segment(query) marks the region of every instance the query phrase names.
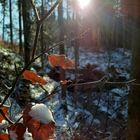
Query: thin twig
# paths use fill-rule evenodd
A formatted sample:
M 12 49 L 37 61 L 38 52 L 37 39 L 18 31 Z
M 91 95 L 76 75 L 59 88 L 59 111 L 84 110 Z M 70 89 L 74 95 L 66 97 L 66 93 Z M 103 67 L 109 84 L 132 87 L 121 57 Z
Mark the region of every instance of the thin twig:
M 104 76 L 99 80 L 90 82 L 78 83 L 69 85 L 68 87 L 75 86 L 80 86 L 93 84 L 97 84 L 105 82 L 105 81 L 107 78 L 108 77 Z
M 49 92 L 43 87 L 44 86 L 40 84 L 39 86 L 47 93 Z
M 57 93 L 58 93 L 62 90 L 61 89 L 57 90 L 58 87 L 59 89 L 59 86 L 55 88 L 51 93 L 47 95 L 43 98 L 40 100 L 39 101 L 39 102 L 43 102 L 43 100 L 44 100 L 51 97 Z
M 36 35 L 35 36 L 33 48 L 32 55 L 32 60 L 34 58 L 37 46 L 39 34 L 40 32 L 41 26 L 46 18 L 48 18 L 54 10 L 59 4 L 61 1 L 62 0 L 57 0 L 57 1 L 48 12 L 47 11 L 45 15 L 44 13 L 44 16 L 40 19 L 38 12 L 33 1 L 34 0 L 31 0 L 31 3 L 34 10 L 35 16 L 36 14 L 37 24 Z
M 140 85 L 139 83 L 132 83 L 137 80 L 135 79 L 130 80 L 128 81 L 122 82 L 118 82 L 104 81 L 106 80 L 106 76 L 102 77 L 100 80 L 89 82 L 87 82 L 75 84 L 71 84 L 69 87 L 74 86 L 80 86 L 94 84 L 98 84 L 102 83 L 107 84 L 111 84 L 120 85 L 124 85 L 125 83 L 125 85 L 129 84 L 136 85 Z
M 140 86 L 140 83 L 133 83 L 130 85 L 136 86 Z
M 44 15 L 40 20 L 41 25 L 42 24 L 44 20 L 48 18 L 52 13 L 56 7 L 60 4 L 62 0 L 57 0 L 56 2 L 48 12 L 47 11 L 45 15 L 44 13 Z
M 17 67 L 15 62 L 14 64 L 16 76 L 18 73 Z
M 132 80 L 121 82 L 116 82 L 106 81 L 105 85 L 106 84 L 113 84 L 117 85 L 126 84 L 135 84 L 140 85 L 140 84 L 136 83 L 133 83 L 137 80 L 136 79 L 132 79 Z
M 32 6 L 37 20 L 37 22 L 41 20 L 40 19 L 39 14 L 35 5 L 34 0 L 30 0 Z
M 15 124 L 19 122 L 23 117 L 23 114 L 15 123 Z
M 1 84 L 8 90 L 9 90 L 11 89 L 12 88 L 7 85 L 2 81 L 0 81 Z

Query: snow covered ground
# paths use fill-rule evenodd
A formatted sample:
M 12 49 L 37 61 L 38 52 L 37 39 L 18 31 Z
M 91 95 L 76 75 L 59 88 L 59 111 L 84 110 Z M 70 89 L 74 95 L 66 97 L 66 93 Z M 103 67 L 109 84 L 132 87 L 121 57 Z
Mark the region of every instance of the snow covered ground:
M 77 100 L 75 104 L 73 93 L 67 92 L 67 96 L 64 102 L 61 98 L 61 92 L 57 93 L 51 100 L 45 102 L 45 104 L 48 104 L 53 112 L 57 127 L 56 139 L 60 140 L 61 139 L 73 139 L 73 135 L 75 132 L 82 133 L 83 125 L 85 126 L 85 131 L 89 131 L 86 129 L 92 127 L 91 133 L 95 133 L 93 131 L 94 127 L 102 132 L 106 128 L 105 135 L 107 131 L 110 135 L 106 137 L 116 137 L 116 133 L 119 134 L 121 128 L 119 125 L 125 126 L 125 122 L 127 121 L 127 97 L 129 90 L 129 86 L 125 85 L 123 86 L 118 86 L 112 87 L 108 90 L 103 87 L 100 91 L 96 92 L 95 90 L 91 91 L 90 92 L 91 95 L 89 96 L 89 91 L 86 93 L 81 92 L 77 93 L 76 98 Z M 86 50 L 80 49 L 79 57 L 80 67 L 82 68 L 89 64 L 93 65 L 97 65 L 96 69 L 100 71 L 104 71 L 111 79 L 124 81 L 129 79 L 130 75 L 130 70 L 131 64 L 130 66 L 131 55 L 130 51 L 120 48 L 109 52 L 105 51 L 93 52 L 87 52 Z M 92 136 L 88 136 L 86 133 L 86 139 L 101 139 L 100 136 L 92 134 Z M 67 106 L 67 111 L 63 108 L 63 104 Z M 68 54 L 72 56 L 73 52 L 70 51 L 72 54 Z M 115 128 L 117 131 L 115 133 Z M 114 123 L 118 122 L 118 124 Z
M 62 100 L 61 94 L 61 90 L 59 82 L 55 82 L 46 75 L 44 76 L 48 82 L 44 87 L 50 95 L 53 91 L 55 94 L 49 98 L 45 98 L 47 94 L 38 86 L 32 86 L 31 84 L 31 89 L 32 97 L 36 99 L 36 101 L 46 104 L 50 110 L 51 110 L 55 120 L 57 128 L 56 127 L 55 140 L 71 140 L 75 139 L 86 140 L 91 140 L 96 139 L 94 140 L 111 139 L 109 140 L 116 139 L 120 139 L 119 135 L 123 135 L 123 128 L 127 120 L 127 98 L 129 90 L 129 85 L 120 86 L 114 85 L 116 86 L 112 86 L 98 85 L 96 89 L 92 84 L 86 91 L 85 89 L 77 90 L 76 96 L 72 91 L 67 91 L 66 98 Z M 130 74 L 130 70 L 131 66 L 130 64 L 131 56 L 131 52 L 128 50 L 119 48 L 114 50 L 109 51 L 103 50 L 96 52 L 89 51 L 84 49 L 80 49 L 79 55 L 80 69 L 84 68 L 88 64 L 92 65 L 96 65 L 95 69 L 98 71 L 102 71 L 108 76 L 110 81 L 120 81 L 118 80 L 124 81 L 129 80 Z M 11 107 L 13 111 L 16 107 L 14 118 L 19 118 L 19 116 L 16 117 L 16 114 L 21 111 L 17 106 L 14 102 Z M 69 51 L 68 57 L 69 56 L 73 59 L 73 51 Z M 71 74 L 69 78 L 74 79 L 74 74 Z M 57 87 L 60 87 L 55 90 L 53 90 Z

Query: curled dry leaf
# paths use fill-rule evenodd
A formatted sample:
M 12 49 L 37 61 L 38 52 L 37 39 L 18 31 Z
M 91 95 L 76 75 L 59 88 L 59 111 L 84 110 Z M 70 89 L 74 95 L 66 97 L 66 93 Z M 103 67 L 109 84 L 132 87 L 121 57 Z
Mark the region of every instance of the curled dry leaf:
M 33 84 L 39 84 L 44 85 L 48 82 L 47 81 L 38 75 L 34 72 L 29 70 L 25 70 L 22 75 L 23 75 L 23 76 L 26 80 L 30 80 L 32 83 Z
M 63 64 L 62 62 L 62 68 L 65 69 L 73 69 L 75 65 L 75 64 L 74 60 L 71 60 L 67 58 L 66 57 Z
M 26 130 L 26 127 L 21 123 L 15 123 L 17 124 L 13 124 L 8 128 L 10 140 L 24 140 L 24 134 Z
M 9 135 L 7 134 L 0 134 L 0 140 L 9 140 Z
M 34 140 L 40 140 L 38 139 L 43 140 L 51 140 L 49 139 L 53 140 L 53 134 L 55 129 L 54 124 L 55 123 L 51 122 L 45 125 L 42 124 L 39 130 L 38 129 L 38 134 L 36 135 L 36 139 Z
M 26 127 L 27 127 L 29 132 L 31 133 L 33 138 L 36 138 L 38 134 L 38 130 L 40 129 L 40 124 L 41 126 L 40 121 L 36 120 L 32 118 L 30 119 L 26 122 Z
M 55 125 L 53 117 L 51 112 L 47 107 L 45 104 L 36 104 L 34 105 L 30 105 L 26 107 L 23 113 L 23 122 L 26 127 L 27 127 L 29 132 L 32 133 L 32 136 L 34 140 L 49 140 L 50 136 L 52 136 L 54 132 L 55 128 Z
M 9 111 L 8 107 L 3 106 L 3 107 L 0 108 L 5 115 L 5 117 L 8 113 L 8 109 Z M 3 119 L 4 121 L 4 118 L 0 113 L 0 123 L 1 123 Z
M 65 58 L 65 55 L 61 55 L 53 54 L 52 55 L 48 55 L 48 60 L 51 66 L 54 67 L 62 67 L 64 69 L 73 69 L 75 65 L 74 61 L 70 59 L 69 60 L 66 56 Z
M 53 54 L 52 55 L 48 55 L 48 60 L 50 64 L 52 67 L 56 67 L 61 66 L 61 64 L 64 60 L 65 59 L 65 55 L 61 55 Z

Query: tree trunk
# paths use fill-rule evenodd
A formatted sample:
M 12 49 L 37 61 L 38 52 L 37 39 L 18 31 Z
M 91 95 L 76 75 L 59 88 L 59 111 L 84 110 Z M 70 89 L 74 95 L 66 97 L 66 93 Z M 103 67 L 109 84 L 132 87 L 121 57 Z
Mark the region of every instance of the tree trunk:
M 58 23 L 60 28 L 59 33 L 59 41 L 61 41 L 59 42 L 64 41 L 64 28 L 63 13 L 63 0 L 62 1 L 58 7 Z M 64 116 L 67 114 L 67 109 L 66 94 L 66 89 L 64 85 L 62 85 L 61 88 L 61 92 L 62 104 Z M 65 79 L 65 70 L 61 68 L 60 69 L 60 80 L 64 81 Z M 60 45 L 59 48 L 59 53 L 61 54 L 65 54 L 64 43 Z
M 59 33 L 59 41 L 63 41 L 64 39 L 64 27 L 63 14 L 63 4 L 62 6 L 63 2 L 63 0 L 58 7 L 58 23 L 60 28 Z M 60 54 L 64 54 L 65 52 L 64 48 L 64 44 L 62 44 L 61 43 L 60 48 L 59 50 Z
M 128 119 L 128 140 L 139 140 L 140 138 L 140 108 L 139 110 L 140 104 L 140 86 L 137 85 L 133 85 L 129 96 L 129 102 Z M 140 38 L 139 40 L 140 34 L 140 25 L 138 29 L 138 27 L 133 27 L 133 31 L 132 44 L 132 77 L 134 80 L 135 78 L 137 83 L 140 83 L 140 64 L 139 66 L 140 58 Z
M 62 41 L 64 41 L 64 28 L 63 13 L 63 0 L 58 7 L 58 23 L 60 28 L 59 33 L 59 39 L 60 43 Z M 64 43 L 60 45 L 59 48 L 59 53 L 61 54 L 65 54 Z M 65 73 L 63 69 L 61 69 L 60 79 L 63 80 L 65 79 Z
M 2 39 L 5 40 L 5 19 L 6 13 L 5 15 L 6 11 L 6 1 L 3 1 L 3 7 L 2 5 L 3 9 L 3 21 L 2 34 Z
M 31 42 L 30 44 L 31 38 L 31 18 L 30 16 L 31 12 L 30 14 L 31 10 L 31 5 L 29 1 L 30 0 L 22 0 L 22 8 L 23 22 L 23 26 L 24 32 L 23 30 L 24 34 L 24 57 L 25 65 L 26 65 L 28 64 L 30 60 L 31 48 Z
M 67 16 L 67 20 L 71 19 L 70 18 L 69 8 L 69 4 L 70 6 L 69 0 L 66 1 L 66 6 L 67 12 L 66 10 Z
M 9 8 L 10 22 L 10 42 L 12 46 L 13 44 L 13 26 L 12 13 L 12 2 L 13 1 L 9 0 Z
M 23 51 L 22 38 L 22 24 L 21 11 L 21 0 L 18 0 L 18 13 L 19 11 L 18 15 L 19 13 L 18 17 L 19 15 L 18 21 L 19 19 L 19 53 L 21 54 Z
M 41 51 L 43 54 L 44 50 L 44 32 L 43 34 L 44 28 L 42 23 L 41 27 L 41 31 L 40 29 L 41 33 L 41 40 L 40 38 Z M 41 15 L 43 18 L 44 14 L 44 0 L 42 0 L 41 11 Z M 44 67 L 44 55 L 41 56 L 42 70 Z
M 140 23 L 140 1 L 138 0 L 134 0 L 132 4 L 129 8 L 128 6 L 130 12 L 134 11 L 132 12 L 134 13 L 129 13 L 132 17 L 132 23 L 133 21 L 132 28 L 132 73 L 131 75 L 133 79 L 136 79 L 136 83 L 140 83 L 140 64 L 139 66 L 140 58 Z M 129 97 L 128 121 L 128 125 L 127 138 L 129 140 L 140 140 L 140 108 L 139 110 L 140 104 L 140 86 L 138 85 L 134 85 L 131 87 L 131 91 Z

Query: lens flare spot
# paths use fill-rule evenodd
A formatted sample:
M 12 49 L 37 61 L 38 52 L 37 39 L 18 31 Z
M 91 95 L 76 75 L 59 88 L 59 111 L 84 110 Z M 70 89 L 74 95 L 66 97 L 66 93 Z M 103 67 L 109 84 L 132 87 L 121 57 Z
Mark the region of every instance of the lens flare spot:
M 82 9 L 83 9 L 89 5 L 90 4 L 90 0 L 78 0 L 79 7 Z

